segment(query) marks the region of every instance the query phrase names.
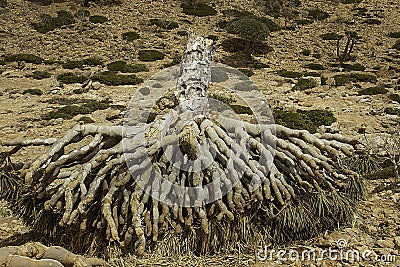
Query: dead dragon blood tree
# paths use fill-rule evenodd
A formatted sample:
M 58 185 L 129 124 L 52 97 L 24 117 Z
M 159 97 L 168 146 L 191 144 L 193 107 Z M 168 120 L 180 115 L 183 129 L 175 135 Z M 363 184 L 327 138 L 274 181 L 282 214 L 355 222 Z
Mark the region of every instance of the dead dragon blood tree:
M 265 243 L 278 243 L 313 237 L 322 231 L 352 222 L 356 201 L 362 192 L 362 186 L 357 174 L 343 167 L 341 160 L 354 154 L 358 140 L 335 134 L 312 134 L 304 130 L 294 130 L 273 123 L 265 124 L 252 123 L 207 112 L 210 106 L 209 91 L 211 79 L 211 64 L 212 46 L 207 39 L 197 38 L 189 40 L 177 79 L 175 94 L 177 107 L 164 116 L 158 116 L 150 123 L 127 126 L 78 125 L 59 139 L 3 141 L 1 146 L 13 148 L 1 154 L 1 196 L 11 203 L 12 209 L 37 231 L 55 239 L 59 243 L 74 249 L 92 247 L 106 240 L 141 254 L 147 249 L 160 249 L 165 254 L 189 251 L 200 253 L 234 250 L 240 248 L 252 249 Z M 11 157 L 20 149 L 29 146 L 52 146 L 48 151 L 31 162 L 12 164 Z

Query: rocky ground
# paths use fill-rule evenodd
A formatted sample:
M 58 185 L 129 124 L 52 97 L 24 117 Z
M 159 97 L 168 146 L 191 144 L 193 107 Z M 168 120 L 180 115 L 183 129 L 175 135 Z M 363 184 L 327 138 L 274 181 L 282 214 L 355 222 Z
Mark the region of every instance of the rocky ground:
M 221 11 L 229 9 L 246 10 L 260 16 L 266 16 L 261 1 L 210 1 L 219 13 L 213 16 L 199 17 L 183 14 L 180 1 L 165 0 L 155 1 L 123 0 L 121 5 L 103 5 L 92 3 L 85 9 L 92 15 L 102 15 L 108 20 L 103 23 L 91 23 L 88 13 L 82 15 L 80 3 L 72 1 L 43 5 L 23 0 L 8 0 L 6 5 L 0 0 L 0 115 L 1 141 L 17 138 L 60 137 L 69 129 L 78 123 L 94 122 L 104 124 L 121 124 L 124 110 L 132 101 L 132 97 L 141 84 L 112 86 L 96 82 L 87 86 L 83 82 L 67 84 L 57 79 L 58 75 L 68 72 L 91 77 L 107 69 L 105 65 L 114 61 L 123 60 L 131 64 L 145 64 L 150 71 L 135 74 L 145 81 L 182 53 L 188 36 L 182 31 L 189 31 L 202 36 L 218 36 L 219 44 L 235 36 L 216 26 L 217 22 L 233 19 Z M 360 3 L 345 4 L 340 1 L 330 1 L 303 0 L 301 6 L 294 8 L 299 13 L 287 23 L 290 27 L 271 33 L 264 43 L 265 47 L 273 48 L 271 52 L 254 55 L 258 61 L 267 64 L 268 68 L 258 69 L 247 66 L 242 66 L 254 72 L 251 79 L 265 96 L 270 106 L 287 110 L 304 110 L 319 109 L 332 111 L 337 120 L 336 127 L 342 134 L 354 136 L 364 132 L 368 135 L 393 131 L 399 124 L 400 99 L 392 96 L 399 93 L 400 52 L 393 47 L 397 40 L 388 34 L 398 32 L 400 24 L 399 5 L 396 1 L 365 0 Z M 298 250 L 313 249 L 321 251 L 340 239 L 346 240 L 348 248 L 364 251 L 368 249 L 379 255 L 398 255 L 385 262 L 373 261 L 337 261 L 280 262 L 276 260 L 259 261 L 254 255 L 243 254 L 206 257 L 183 256 L 172 258 L 150 255 L 140 259 L 133 256 L 116 257 L 111 263 L 116 266 L 170 266 L 215 266 L 223 266 L 234 263 L 239 266 L 270 266 L 286 264 L 292 266 L 400 266 L 400 210 L 396 205 L 400 200 L 400 193 L 390 189 L 373 194 L 374 187 L 390 182 L 393 177 L 386 176 L 384 180 L 366 180 L 367 197 L 359 205 L 357 217 L 352 227 L 326 234 L 319 238 L 289 247 Z M 336 66 L 336 40 L 322 40 L 320 35 L 326 33 L 344 34 L 348 30 L 354 30 L 361 37 L 354 47 L 352 64 L 358 63 L 366 69 L 348 72 Z M 107 101 L 107 107 L 94 109 L 86 114 L 78 114 L 69 118 L 47 118 L 46 114 L 61 107 L 85 103 L 90 100 Z M 66 10 L 75 15 L 74 23 L 62 26 L 46 33 L 40 33 L 32 27 L 32 23 L 41 22 L 44 13 L 56 17 L 59 10 Z M 2 240 L 30 231 L 8 212 L 6 203 L 2 203 L 0 213 L 0 236 Z M 281 77 L 280 70 L 300 72 L 312 71 L 320 73 L 327 81 L 322 85 L 317 77 L 318 86 L 304 90 L 295 90 L 298 78 Z M 373 75 L 377 79 L 372 81 L 355 81 L 342 85 L 335 84 L 335 74 L 359 73 Z M 62 63 L 96 57 L 104 65 L 65 69 Z M 155 49 L 166 54 L 163 60 L 143 62 L 138 58 L 141 49 Z M 21 53 L 37 55 L 45 61 L 37 63 L 5 60 L 7 56 Z M 168 30 L 152 24 L 148 20 L 156 18 L 178 22 L 178 28 Z M 329 17 L 323 20 L 309 19 L 308 10 L 318 8 L 329 13 Z M 220 44 L 215 54 L 215 61 L 225 63 L 230 53 Z M 364 95 L 358 92 L 372 86 L 386 89 L 382 94 Z M 28 149 L 21 152 L 19 156 L 25 160 L 31 159 L 44 150 L 38 149 L 34 151 Z M 123 34 L 131 31 L 139 32 L 140 38 L 131 41 L 124 39 Z M 51 76 L 43 79 L 32 78 L 35 71 L 47 71 Z M 323 70 L 311 70 L 305 66 L 310 63 L 322 64 Z M 271 18 L 282 27 L 285 23 L 284 18 Z M 310 24 L 302 25 L 298 20 L 311 20 Z

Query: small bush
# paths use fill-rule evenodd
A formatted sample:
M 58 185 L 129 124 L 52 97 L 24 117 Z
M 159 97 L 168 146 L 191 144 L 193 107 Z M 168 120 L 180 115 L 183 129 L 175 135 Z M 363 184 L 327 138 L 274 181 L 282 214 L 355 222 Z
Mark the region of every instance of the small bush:
M 262 41 L 268 36 L 270 31 L 268 27 L 256 18 L 252 17 L 243 17 L 229 23 L 226 28 L 229 33 L 238 34 L 240 37 L 248 42 L 248 46 L 247 49 L 251 49 L 252 44 L 257 41 Z
M 305 56 L 310 56 L 311 54 L 311 50 L 307 49 L 303 49 L 305 50 L 302 50 L 301 54 Z
M 391 115 L 395 115 L 400 116 L 400 109 L 398 108 L 393 108 L 387 107 L 389 108 L 385 108 L 384 112 L 387 114 Z
M 399 50 L 400 52 L 400 40 L 396 41 L 396 42 L 393 47 L 393 49 Z
M 252 67 L 257 70 L 260 69 L 269 68 L 270 66 L 264 63 L 260 62 L 256 62 L 252 64 Z
M 385 94 L 389 92 L 386 88 L 379 86 L 373 86 L 375 87 L 370 87 L 362 90 L 357 93 L 360 95 L 370 95 Z
M 311 77 L 321 77 L 321 73 L 317 72 L 304 72 L 303 71 L 302 76 L 306 77 L 310 76 Z
M 314 79 L 310 78 L 300 78 L 296 84 L 295 88 L 300 90 L 304 90 L 313 88 L 317 86 L 318 85 L 316 81 Z
M 164 20 L 160 19 L 150 19 L 150 23 L 151 25 L 155 25 L 163 29 L 170 30 L 174 29 L 179 27 L 179 24 L 177 22 L 173 21 Z
M 43 117 L 41 118 L 47 120 L 60 118 L 67 119 L 71 119 L 75 116 L 81 114 L 89 114 L 97 110 L 102 110 L 106 109 L 111 106 L 110 105 L 110 101 L 85 100 L 87 101 L 83 103 L 78 105 L 76 104 L 71 104 L 46 113 Z
M 394 38 L 400 38 L 400 32 L 390 32 L 388 35 L 389 37 Z
M 140 72 L 149 71 L 148 67 L 144 64 L 132 64 L 134 65 L 128 64 L 124 61 L 116 61 L 111 63 L 110 62 L 107 66 L 107 69 L 110 71 L 119 71 L 125 73 L 133 73 Z
M 217 11 L 211 6 L 203 2 L 199 2 L 190 0 L 182 4 L 181 6 L 183 9 L 183 13 L 187 15 L 199 16 L 200 17 L 216 15 Z
M 140 83 L 143 82 L 143 79 L 139 78 L 135 75 L 134 74 L 128 75 L 124 75 L 118 74 L 114 72 L 108 71 L 109 72 L 104 72 L 95 76 L 94 76 L 93 80 L 101 83 L 107 85 L 111 86 L 130 85 L 135 85 Z
M 89 17 L 89 21 L 93 23 L 100 24 L 107 22 L 109 20 L 104 16 L 98 15 L 94 15 Z
M 359 63 L 354 63 L 356 64 L 342 64 L 341 67 L 346 71 L 363 71 L 367 68 Z
M 219 36 L 215 35 L 209 35 L 208 34 L 207 39 L 209 39 L 215 42 L 219 40 Z
M 305 67 L 312 70 L 323 70 L 326 68 L 322 65 L 317 63 L 308 63 L 310 64 L 306 64 Z
M 132 41 L 140 38 L 140 35 L 136 32 L 126 32 L 122 34 L 122 38 L 127 41 Z
M 186 31 L 177 31 L 177 34 L 182 37 L 184 36 L 188 36 L 190 34 Z M 209 37 L 208 39 L 210 39 Z
M 156 50 L 140 50 L 138 54 L 139 56 L 139 60 L 146 62 L 152 61 L 163 60 L 165 56 L 163 53 Z
M 70 73 L 64 73 L 57 76 L 57 80 L 66 84 L 79 83 L 83 83 L 88 79 L 86 76 L 82 75 L 78 75 L 74 73 L 68 72 Z
M 57 12 L 57 17 L 53 17 L 47 14 L 42 15 L 42 22 L 38 23 L 33 23 L 31 24 L 33 28 L 37 31 L 41 33 L 46 33 L 58 28 L 59 28 L 65 25 L 69 25 L 75 23 L 75 21 L 74 17 L 70 12 L 62 10 L 58 11 Z
M 400 103 L 400 95 L 396 94 L 390 94 L 389 97 L 390 100 L 395 101 L 399 103 Z
M 13 54 L 11 55 L 5 55 L 4 57 L 4 61 L 7 62 L 21 62 L 23 61 L 27 63 L 39 64 L 43 62 L 43 60 L 41 57 L 31 54 Z
M 321 75 L 321 85 L 326 85 L 327 83 L 328 77 L 327 77 L 323 75 Z
M 248 69 L 237 69 L 247 76 L 250 77 L 255 74 L 254 73 L 252 70 Z
M 342 86 L 350 83 L 354 81 L 350 75 L 346 74 L 338 74 L 340 75 L 336 75 L 333 77 L 335 81 L 335 85 L 338 86 Z
M 308 25 L 313 23 L 313 21 L 311 20 L 306 19 L 302 19 L 300 20 L 295 20 L 295 23 L 298 25 Z
M 43 94 L 42 90 L 38 89 L 27 89 L 23 91 L 24 96 L 26 94 L 36 95 L 41 96 Z
M 357 81 L 361 82 L 365 82 L 376 83 L 377 81 L 377 80 L 376 76 L 372 74 L 360 73 L 355 73 L 351 74 L 351 77 Z
M 278 75 L 286 78 L 298 78 L 302 77 L 302 74 L 299 72 L 283 70 L 279 70 L 281 71 L 278 71 Z
M 373 83 L 377 82 L 377 80 L 376 76 L 371 74 L 354 73 L 352 74 L 342 74 L 336 75 L 333 77 L 337 86 L 340 86 L 345 85 L 351 82 L 369 82 Z
M 318 131 L 318 127 L 322 125 L 330 125 L 336 121 L 336 119 L 331 111 L 323 110 L 315 110 L 305 111 L 301 110 L 291 111 L 285 111 L 280 109 L 276 109 L 272 112 L 274 113 L 275 122 L 284 126 L 294 129 L 302 129 L 307 130 L 311 133 L 315 133 Z
M 326 12 L 318 8 L 316 8 L 308 10 L 308 16 L 312 19 L 318 20 L 322 20 L 326 19 L 330 16 L 329 13 Z
M 331 33 L 326 33 L 319 36 L 324 40 L 339 40 L 345 36 L 336 33 L 330 32 Z
M 382 22 L 381 21 L 377 19 L 370 18 L 362 22 L 365 24 L 374 25 L 380 25 Z
M 65 63 L 61 64 L 64 69 L 69 69 L 82 68 L 85 66 L 96 66 L 104 64 L 98 59 L 96 58 L 86 58 L 86 59 L 74 61 L 69 61 Z
M 49 72 L 45 71 L 35 71 L 33 72 L 31 77 L 34 79 L 41 80 L 41 79 L 50 78 L 51 76 L 51 74 Z
M 239 105 L 233 104 L 229 104 L 229 107 L 237 114 L 245 114 L 252 115 L 253 113 L 253 112 L 250 107 L 246 106 Z

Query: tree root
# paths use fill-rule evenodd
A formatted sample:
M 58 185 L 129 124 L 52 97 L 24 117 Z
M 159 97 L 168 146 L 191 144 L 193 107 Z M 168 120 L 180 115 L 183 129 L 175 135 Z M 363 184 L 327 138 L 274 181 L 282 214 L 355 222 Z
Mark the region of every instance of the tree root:
M 15 151 L 3 153 L 2 170 L 11 170 L 14 183 L 20 185 L 20 190 L 29 193 L 3 197 L 12 202 L 15 212 L 25 218 L 34 216 L 30 221 L 36 228 L 45 227 L 44 219 L 49 217 L 34 215 L 39 210 L 46 215 L 54 214 L 59 226 L 55 225 L 55 231 L 61 227 L 77 227 L 82 231 L 93 230 L 103 232 L 108 239 L 127 248 L 133 241 L 139 254 L 144 252 L 147 238 L 156 241 L 170 231 L 179 232 L 183 229 L 189 229 L 199 222 L 202 234 L 210 234 L 210 221 L 234 221 L 239 214 L 260 205 L 277 214 L 288 206 L 298 206 L 309 196 L 329 192 L 336 194 L 345 192 L 351 182 L 358 178 L 357 174 L 340 167 L 337 161 L 355 151 L 356 140 L 334 135 L 325 135 L 323 139 L 302 130 L 294 130 L 278 125 L 261 126 L 256 129 L 251 124 L 223 118 L 218 121 L 213 121 L 205 117 L 198 117 L 182 130 L 178 139 L 167 136 L 158 142 L 149 142 L 144 146 L 132 143 L 125 155 L 122 145 L 123 133 L 120 126 L 99 127 L 94 125 L 80 125 L 71 130 L 62 138 L 53 144 L 49 152 L 18 170 L 13 170 L 8 159 Z M 172 164 L 167 158 L 168 152 L 173 156 L 178 146 L 173 142 L 180 142 L 181 149 L 199 157 L 200 145 L 207 137 L 210 142 L 209 151 L 213 151 L 215 159 L 211 164 L 207 163 L 208 154 L 198 163 L 207 166 L 203 171 L 186 170 L 177 163 Z M 200 190 L 193 194 L 184 195 L 175 187 L 171 187 L 166 181 L 180 185 L 198 186 L 218 181 L 212 191 L 220 196 L 214 204 L 208 204 L 203 201 L 210 192 Z M 147 126 L 147 141 L 159 138 L 160 119 Z M 194 208 L 174 205 L 170 206 L 161 200 L 177 200 L 180 204 L 188 203 L 195 204 Z M 37 207 L 26 214 L 21 214 L 22 206 L 29 204 Z M 63 149 L 72 143 L 77 148 L 63 155 Z M 48 143 L 35 140 L 35 142 L 23 141 L 25 143 L 47 145 Z M 221 190 L 233 185 L 224 198 Z M 353 186 L 349 192 L 357 195 L 359 187 Z M 268 137 L 271 142 L 260 142 L 263 135 Z M 165 179 L 160 181 L 156 173 L 164 174 Z M 16 140 L 5 144 L 21 146 Z M 272 127 L 277 130 L 274 136 L 271 131 Z M 277 217 L 272 215 L 270 220 L 274 221 Z M 86 144 L 79 146 L 85 138 Z M 95 147 L 97 153 L 90 153 Z M 355 204 L 345 202 L 351 206 Z

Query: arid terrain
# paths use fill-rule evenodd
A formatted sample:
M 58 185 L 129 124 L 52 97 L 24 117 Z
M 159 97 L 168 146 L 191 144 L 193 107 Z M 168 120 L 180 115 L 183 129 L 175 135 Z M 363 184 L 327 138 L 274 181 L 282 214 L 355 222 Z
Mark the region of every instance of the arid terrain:
M 333 125 L 320 126 L 320 131 L 333 131 L 350 136 L 367 137 L 370 143 L 378 135 L 399 130 L 400 117 L 400 4 L 395 0 L 333 1 L 302 0 L 300 4 L 289 8 L 289 14 L 273 16 L 262 0 L 206 1 L 217 10 L 217 14 L 202 17 L 185 14 L 182 10 L 181 1 L 163 0 L 150 1 L 138 0 L 123 0 L 118 4 L 91 0 L 86 8 L 77 1 L 57 1 L 44 5 L 41 1 L 9 0 L 5 4 L 0 0 L 0 142 L 17 138 L 41 138 L 60 137 L 75 125 L 81 123 L 122 124 L 125 108 L 136 101 L 132 97 L 144 81 L 164 68 L 178 63 L 188 38 L 188 33 L 218 39 L 214 61 L 239 68 L 250 78 L 263 94 L 272 109 L 288 111 L 305 110 L 329 110 L 337 120 Z M 144 257 L 122 254 L 116 248 L 110 247 L 109 254 L 114 255 L 109 261 L 112 266 L 349 266 L 400 266 L 400 188 L 373 190 L 391 183 L 395 178 L 389 176 L 371 180 L 368 174 L 365 178 L 366 197 L 358 203 L 356 218 L 352 226 L 332 232 L 326 232 L 323 236 L 276 249 L 316 250 L 320 252 L 341 240 L 346 240 L 346 248 L 359 251 L 372 250 L 371 260 L 346 260 L 286 261 L 275 259 L 259 260 L 255 255 L 263 247 L 231 255 L 195 256 L 191 255 L 164 256 L 161 252 L 146 253 Z M 252 55 L 253 62 L 241 62 L 240 56 L 236 61 L 235 56 L 244 52 L 234 46 L 237 35 L 228 32 L 220 24 L 236 17 L 226 10 L 246 11 L 260 17 L 267 17 L 282 28 L 271 32 Z M 3 202 L 0 209 L 0 246 L 10 245 L 21 235 L 28 236 L 30 228 L 14 217 Z M 110 69 L 110 62 L 124 61 L 141 70 L 121 71 L 124 78 L 133 71 L 138 79 L 127 85 L 116 85 L 113 80 L 107 84 L 99 74 Z M 325 33 L 345 35 L 347 31 L 355 31 L 358 37 L 348 60 L 341 67 L 336 52 L 337 36 L 322 38 Z M 43 31 L 42 25 L 54 23 L 58 11 L 67 11 L 73 15 L 73 21 Z M 18 158 L 29 161 L 44 151 L 45 147 L 19 151 Z M 153 61 L 141 57 L 141 51 L 150 49 L 162 52 L 163 56 Z M 301 88 L 300 79 L 316 81 L 311 87 Z M 74 73 L 77 82 L 60 78 L 65 73 Z M 327 13 L 327 17 L 311 14 L 316 9 Z M 389 256 L 386 261 L 378 261 L 379 255 Z M 134 32 L 139 35 L 131 38 L 127 32 Z M 85 59 L 96 59 L 97 62 L 81 61 Z M 25 54 L 25 58 L 17 58 L 17 54 Z M 340 51 L 344 50 L 342 38 Z M 63 107 L 70 107 L 63 112 L 60 116 Z M 74 61 L 76 66 L 67 66 Z

